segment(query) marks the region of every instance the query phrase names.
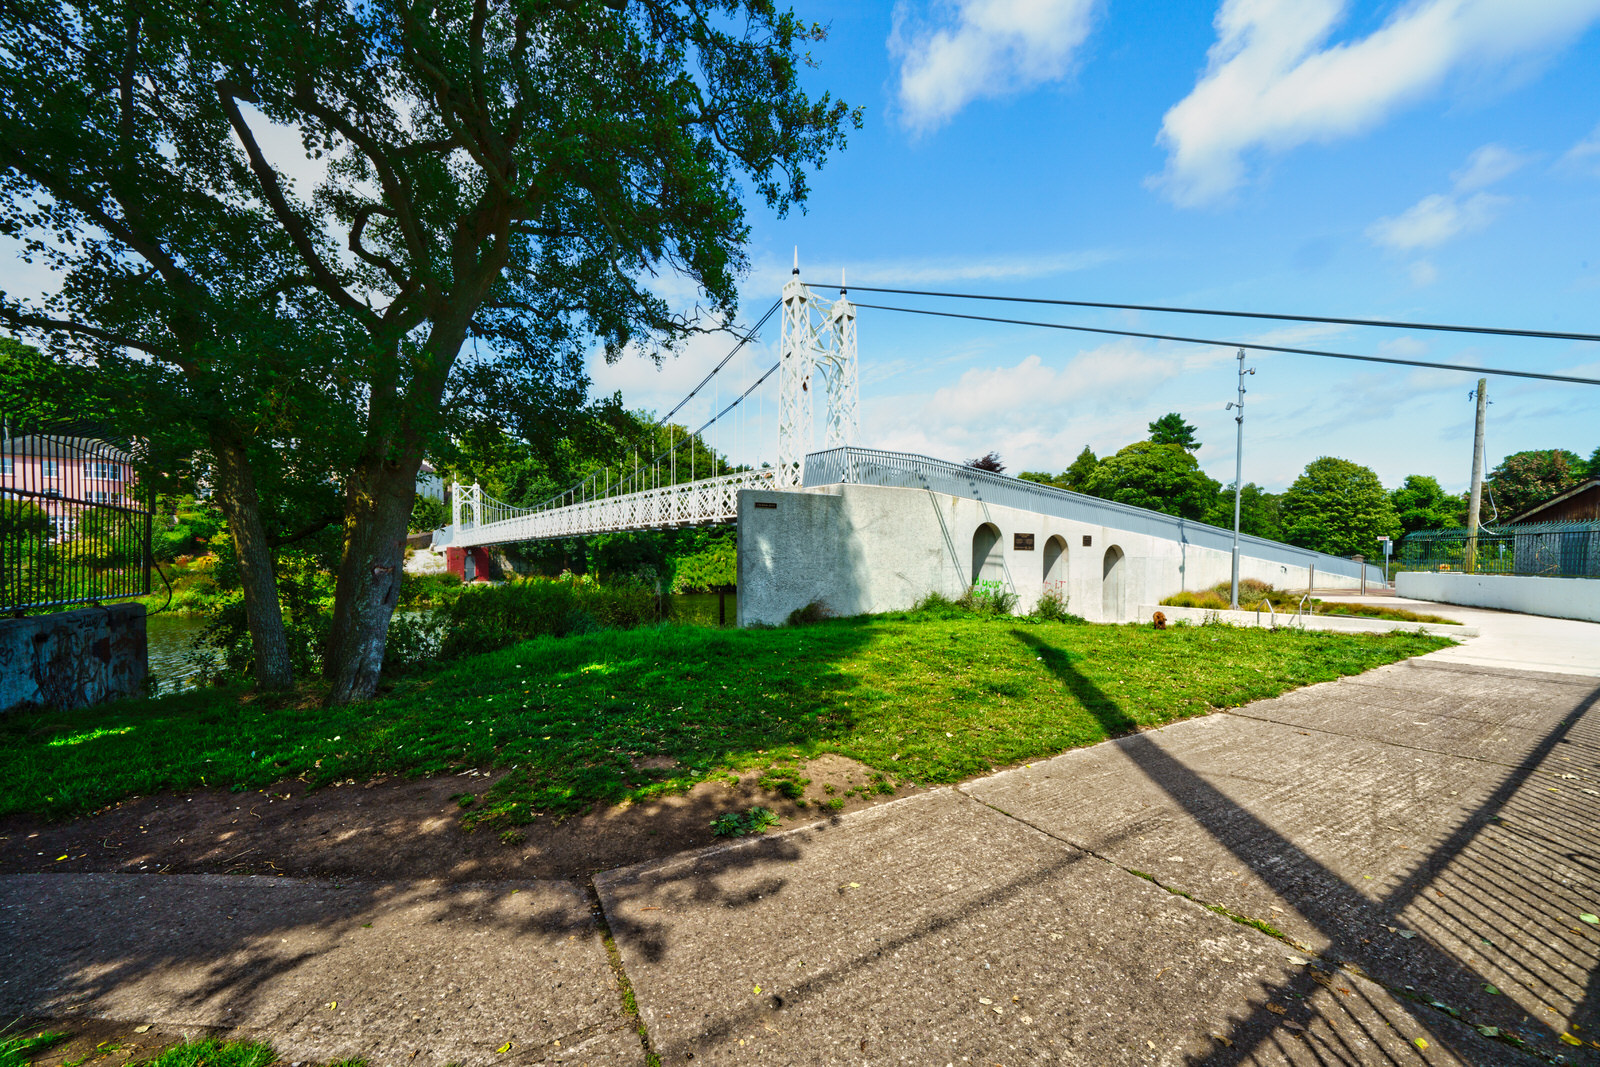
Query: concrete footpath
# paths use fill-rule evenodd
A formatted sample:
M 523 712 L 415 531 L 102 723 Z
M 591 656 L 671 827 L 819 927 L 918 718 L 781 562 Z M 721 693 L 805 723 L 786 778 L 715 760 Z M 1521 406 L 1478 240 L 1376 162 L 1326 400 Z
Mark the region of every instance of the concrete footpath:
M 1600 1064 L 1600 926 L 1580 918 L 1600 912 L 1600 680 L 1582 675 L 1454 661 L 1447 652 L 1070 753 L 821 824 L 597 875 L 591 884 L 355 885 L 269 879 L 87 875 L 0 877 L 0 932 L 9 958 L 0 979 L 0 1013 L 232 1028 L 270 1041 L 295 1061 L 362 1055 L 375 1065 L 596 1063 L 874 1064 Z

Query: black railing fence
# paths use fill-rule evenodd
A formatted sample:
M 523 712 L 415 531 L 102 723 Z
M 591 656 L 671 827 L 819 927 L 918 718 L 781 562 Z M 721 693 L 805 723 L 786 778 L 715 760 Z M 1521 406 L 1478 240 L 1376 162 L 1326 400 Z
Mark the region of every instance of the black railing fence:
M 1600 521 L 1565 521 L 1479 528 L 1474 542 L 1466 529 L 1419 531 L 1406 536 L 1398 548 L 1400 569 L 1426 571 L 1469 571 L 1474 573 L 1561 577 L 1600 577 Z
M 129 452 L 78 427 L 28 425 L 0 416 L 0 612 L 14 613 L 146 596 L 151 592 L 152 509 L 147 494 L 138 487 Z

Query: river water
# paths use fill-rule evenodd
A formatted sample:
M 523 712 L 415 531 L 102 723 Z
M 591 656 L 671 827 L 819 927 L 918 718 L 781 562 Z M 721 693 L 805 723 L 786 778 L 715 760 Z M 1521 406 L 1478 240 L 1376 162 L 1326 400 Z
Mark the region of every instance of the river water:
M 159 693 L 174 692 L 192 686 L 208 664 L 198 656 L 193 644 L 206 623 L 205 617 L 171 613 L 151 614 L 147 619 L 149 669 L 156 679 Z M 719 593 L 675 594 L 671 596 L 673 618 L 678 622 L 715 628 L 723 616 L 719 608 Z M 736 595 L 731 593 L 724 598 L 725 619 L 720 625 L 733 626 L 736 618 Z

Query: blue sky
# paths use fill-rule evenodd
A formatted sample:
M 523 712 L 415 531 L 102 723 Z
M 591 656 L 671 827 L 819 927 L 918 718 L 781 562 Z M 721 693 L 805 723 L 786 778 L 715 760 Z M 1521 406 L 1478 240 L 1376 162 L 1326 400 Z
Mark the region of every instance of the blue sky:
M 896 4 L 800 2 L 798 13 L 832 26 L 811 82 L 865 108 L 865 127 L 815 178 L 808 212 L 780 220 L 752 202 L 753 239 L 742 313 L 751 321 L 777 296 L 797 244 L 808 281 L 833 284 L 843 267 L 856 284 L 1600 332 L 1600 0 L 1446 0 L 1367 4 L 1320 0 L 1227 0 L 1219 5 L 1089 0 L 909 0 Z M 1144 436 L 1147 422 L 1174 409 L 1199 426 L 1201 464 L 1223 483 L 1233 478 L 1234 351 L 861 311 L 862 443 L 959 459 L 997 450 L 1011 469 L 1062 470 L 1086 443 L 1100 455 Z M 1316 456 L 1337 455 L 1372 466 L 1390 487 L 1410 473 L 1432 474 L 1453 491 L 1466 486 L 1471 458 L 1473 375 L 1257 354 L 1248 407 L 1245 479 L 1281 490 Z M 1600 377 L 1600 345 L 1012 306 L 1003 315 Z M 1489 462 L 1517 449 L 1563 447 L 1587 456 L 1600 442 L 1600 388 L 1490 378 Z M 597 390 L 620 389 L 628 403 L 664 411 L 727 351 L 723 339 L 706 339 L 658 372 L 636 358 L 594 369 Z M 715 439 L 743 459 L 768 458 L 774 399 Z M 776 357 L 776 325 L 733 370 L 748 381 Z

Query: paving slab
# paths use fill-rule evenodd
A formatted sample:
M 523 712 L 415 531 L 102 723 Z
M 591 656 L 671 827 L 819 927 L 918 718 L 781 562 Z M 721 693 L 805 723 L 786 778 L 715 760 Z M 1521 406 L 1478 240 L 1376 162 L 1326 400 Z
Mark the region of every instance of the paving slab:
M 1600 928 L 1577 919 L 1600 904 L 1600 713 L 1593 690 L 1552 694 L 1531 683 L 1529 705 L 1543 701 L 1544 734 L 1528 723 L 1503 762 L 1444 753 L 1459 722 L 1438 706 L 1403 725 L 1381 708 L 1348 700 L 1393 685 L 1404 673 L 1395 670 L 1381 686 L 1327 682 L 1285 699 L 1146 732 L 968 783 L 963 791 L 1055 837 L 1208 902 L 1271 925 L 1307 948 L 1356 965 L 1394 989 L 1409 986 L 1482 1024 L 1519 1031 L 1544 1050 L 1591 1063 L 1595 1053 L 1556 1043 L 1560 1033 L 1600 1034 Z M 1437 679 L 1418 693 L 1475 700 L 1482 690 L 1460 679 Z M 1483 682 L 1516 703 L 1515 678 L 1493 671 Z M 1332 720 L 1341 733 L 1314 727 Z
M 1323 967 L 1255 929 L 1243 926 L 946 788 L 781 835 L 601 874 L 594 880 L 654 1047 L 665 1066 L 762 1062 L 782 1064 L 993 1064 L 1388 1063 L 1532 1063 L 1431 1008 L 1403 1001 L 1371 981 Z
M 1233 710 L 1233 714 L 1342 735 L 1380 741 L 1515 766 L 1546 743 L 1564 720 L 1581 712 L 1600 692 L 1600 683 L 1583 677 L 1435 664 L 1413 659 L 1338 681 L 1336 696 L 1325 686 L 1309 687 Z
M 617 987 L 584 890 L 567 882 L 529 881 L 488 885 L 330 882 L 264 877 L 95 874 L 0 876 L 0 941 L 9 947 L 0 983 L 0 1012 L 6 1016 L 93 1017 L 154 1024 L 166 1029 L 225 1027 L 269 1042 L 287 1059 L 325 1061 L 357 1056 L 377 1065 L 643 1063 L 643 1049 L 622 1015 Z

